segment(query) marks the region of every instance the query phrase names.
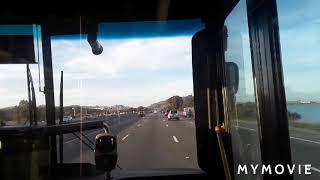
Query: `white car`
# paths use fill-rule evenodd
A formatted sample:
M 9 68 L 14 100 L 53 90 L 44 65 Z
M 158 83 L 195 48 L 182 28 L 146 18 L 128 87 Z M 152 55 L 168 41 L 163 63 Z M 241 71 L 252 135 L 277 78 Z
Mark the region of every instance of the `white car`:
M 72 117 L 70 116 L 64 116 L 63 118 L 63 122 L 68 122 L 72 120 Z
M 168 120 L 174 120 L 172 119 L 179 120 L 180 119 L 177 111 L 175 110 L 171 110 L 170 112 L 169 110 L 168 116 Z

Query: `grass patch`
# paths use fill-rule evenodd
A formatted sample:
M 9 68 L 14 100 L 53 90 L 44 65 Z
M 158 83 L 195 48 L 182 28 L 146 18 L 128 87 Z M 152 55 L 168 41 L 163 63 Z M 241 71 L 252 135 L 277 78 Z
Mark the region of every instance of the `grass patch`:
M 289 122 L 289 127 L 293 127 L 300 128 L 309 129 L 316 130 L 320 131 L 320 123 L 314 123 L 298 122 Z

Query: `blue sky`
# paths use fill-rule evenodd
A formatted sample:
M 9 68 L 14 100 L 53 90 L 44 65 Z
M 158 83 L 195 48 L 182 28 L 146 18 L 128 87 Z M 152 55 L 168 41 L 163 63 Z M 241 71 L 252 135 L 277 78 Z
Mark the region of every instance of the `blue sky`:
M 299 0 L 277 0 L 278 10 L 282 61 L 287 101 L 293 101 L 301 99 L 310 100 L 315 100 L 320 101 L 320 87 L 318 77 L 320 77 L 320 56 L 319 52 L 320 40 L 320 15 L 319 10 L 320 4 L 320 0 L 307 0 L 303 1 Z M 226 21 L 229 35 L 228 40 L 228 50 L 226 53 L 226 61 L 232 61 L 238 64 L 240 72 L 240 85 L 237 97 L 238 101 L 250 101 L 254 100 L 253 78 L 252 71 L 251 58 L 247 20 L 245 1 L 241 1 L 228 17 Z
M 320 55 L 319 51 L 320 41 L 320 13 L 319 9 L 320 5 L 320 0 L 291 0 L 290 2 L 283 0 L 278 0 L 278 9 L 282 58 L 287 100 L 305 99 L 310 100 L 320 100 L 320 86 L 319 82 L 320 72 Z
M 55 80 L 60 76 L 56 73 L 63 69 L 65 73 L 65 80 L 66 86 L 65 95 L 66 103 L 75 104 L 98 105 L 104 105 L 123 104 L 132 106 L 147 105 L 167 98 L 174 95 L 184 95 L 192 94 L 192 83 L 191 48 L 191 35 L 183 35 L 185 36 L 171 37 L 116 39 L 105 39 L 101 40 L 104 50 L 103 54 L 96 56 L 91 53 L 91 49 L 86 41 L 82 42 L 75 40 L 70 41 L 62 40 L 53 41 L 53 48 L 54 70 L 56 75 Z
M 187 21 L 155 22 L 123 23 L 111 23 L 99 25 L 99 40 L 104 49 L 103 53 L 97 56 L 92 54 L 91 49 L 86 40 L 86 36 L 57 36 L 52 38 L 53 66 L 56 106 L 59 102 L 60 71 L 64 70 L 64 101 L 65 105 L 79 104 L 84 105 L 111 105 L 120 104 L 132 106 L 136 107 L 140 105 L 146 106 L 168 98 L 174 95 L 184 96 L 193 94 L 191 49 L 191 39 L 193 34 L 202 28 L 201 20 L 189 20 Z M 0 106 L 16 105 L 20 99 L 26 99 L 27 97 L 25 74 L 25 65 L 5 65 L 1 66 L 3 74 L 10 73 L 13 71 L 21 73 L 8 78 L 3 87 L 9 87 L 0 89 L 5 95 L 5 101 L 0 102 Z M 36 87 L 38 86 L 37 65 L 31 65 L 31 69 Z M 37 98 L 38 104 L 44 104 L 44 94 L 37 92 Z M 42 61 L 40 58 L 40 63 L 42 67 Z M 42 86 L 44 84 L 42 75 Z M 41 74 L 44 74 L 40 68 Z

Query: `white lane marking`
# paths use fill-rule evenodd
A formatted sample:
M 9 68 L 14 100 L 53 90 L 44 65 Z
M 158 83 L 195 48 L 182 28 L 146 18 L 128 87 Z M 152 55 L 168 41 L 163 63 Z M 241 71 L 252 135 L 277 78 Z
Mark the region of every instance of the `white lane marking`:
M 128 133 L 127 135 L 122 138 L 122 141 L 126 139 L 129 135 Z
M 140 124 L 136 125 L 139 127 L 142 125 Z
M 166 124 L 166 127 L 168 127 L 168 124 Z
M 294 137 L 290 137 L 290 138 L 298 140 L 312 143 L 320 145 L 320 142 L 309 140 L 301 138 Z
M 238 126 L 238 128 L 239 128 L 252 131 L 257 131 L 255 129 L 247 128 Z M 235 125 L 235 127 L 236 127 L 236 126 Z
M 316 144 L 320 144 L 320 142 L 309 140 L 301 138 L 299 138 L 291 136 L 291 137 L 289 138 L 298 140 L 312 143 Z M 320 169 L 314 168 L 316 167 L 311 167 L 310 169 L 312 170 L 320 173 Z M 253 131 L 257 131 L 256 130 L 248 128 L 240 127 L 239 125 L 239 128 L 245 129 Z
M 319 173 L 320 173 L 320 170 L 316 168 L 312 167 L 310 169 L 315 171 Z
M 175 137 L 177 136 L 173 136 L 174 141 L 177 143 L 179 142 L 177 138 Z
M 193 124 L 193 122 L 188 122 L 191 124 Z
M 78 139 L 77 138 L 64 142 L 64 144 L 66 144 L 74 141 Z
M 72 142 L 76 140 L 77 140 L 81 141 L 77 138 L 75 138 L 73 139 L 65 142 L 62 144 L 66 144 Z M 94 131 L 90 133 L 84 135 L 88 136 L 92 134 L 96 133 L 100 131 L 103 131 L 99 129 L 99 130 Z
M 320 145 L 320 142 L 309 140 L 305 139 L 292 136 L 289 137 L 292 139 L 298 140 L 302 141 L 316 144 Z M 240 127 L 238 128 L 240 128 L 252 131 L 256 131 L 256 130 L 248 128 L 238 126 Z
M 191 157 L 187 156 L 186 155 L 185 159 L 189 159 Z

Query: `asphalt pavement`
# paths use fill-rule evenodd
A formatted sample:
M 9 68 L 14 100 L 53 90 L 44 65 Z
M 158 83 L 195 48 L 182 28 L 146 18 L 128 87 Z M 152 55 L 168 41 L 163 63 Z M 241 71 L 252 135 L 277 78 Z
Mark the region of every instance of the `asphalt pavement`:
M 112 120 L 111 128 L 118 140 L 118 164 L 122 169 L 141 170 L 163 168 L 187 168 L 198 169 L 196 153 L 196 146 L 195 127 L 194 120 L 189 120 L 182 118 L 178 121 L 168 121 L 163 114 L 158 113 L 156 114 L 147 114 L 147 116 L 142 118 L 134 117 L 122 117 Z M 312 175 L 308 176 L 295 175 L 295 179 L 320 179 L 320 156 L 318 155 L 320 151 L 320 132 L 294 128 L 290 128 L 290 135 L 293 164 L 312 164 Z M 232 131 L 232 136 L 235 168 L 239 164 L 261 164 L 259 141 L 256 124 L 252 122 L 244 121 L 238 121 L 237 124 L 233 124 Z M 88 162 L 94 164 L 94 154 L 92 150 L 82 143 L 73 135 L 69 134 L 64 136 L 64 162 Z M 96 135 L 103 130 L 91 130 L 84 133 L 93 141 Z M 237 177 L 237 179 L 261 179 L 261 176 L 252 176 Z

